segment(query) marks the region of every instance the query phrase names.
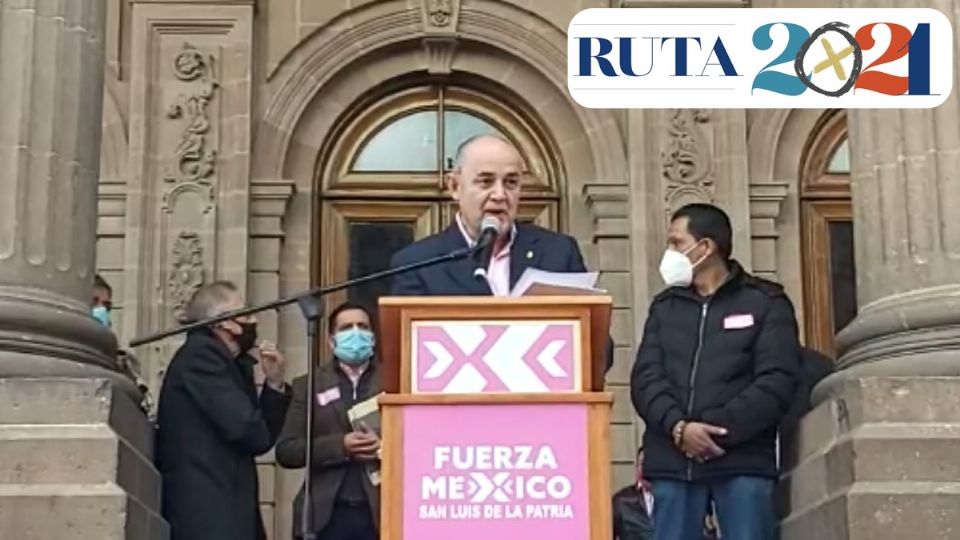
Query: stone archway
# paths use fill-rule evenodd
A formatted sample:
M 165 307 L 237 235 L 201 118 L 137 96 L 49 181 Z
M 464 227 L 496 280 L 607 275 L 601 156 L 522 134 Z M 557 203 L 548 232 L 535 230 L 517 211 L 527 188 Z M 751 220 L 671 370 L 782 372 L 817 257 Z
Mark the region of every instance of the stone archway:
M 423 38 L 424 24 L 419 14 L 408 9 L 405 2 L 392 0 L 354 9 L 317 30 L 283 60 L 263 93 L 274 97 L 265 107 L 254 143 L 253 183 L 255 191 L 266 186 L 292 184 L 296 187 L 283 216 L 285 244 L 280 260 L 282 292 L 305 289 L 311 285 L 311 238 L 318 158 L 339 118 L 346 114 L 354 100 L 377 86 L 412 73 L 461 74 L 487 79 L 514 90 L 515 94 L 537 98 L 524 104 L 541 120 L 559 152 L 568 232 L 579 238 L 593 238 L 594 220 L 587 208 L 585 192 L 590 184 L 626 183 L 625 143 L 613 112 L 581 108 L 566 94 L 565 34 L 528 11 L 497 2 L 481 1 L 482 6 L 460 13 L 456 34 Z M 281 324 L 281 338 L 300 354 L 303 336 L 298 324 Z M 530 53 L 522 58 L 515 53 L 522 50 Z
M 264 181 L 284 179 L 296 180 L 298 194 L 313 187 L 302 182 L 313 173 L 317 151 L 334 120 L 345 112 L 356 96 L 383 82 L 412 73 L 463 73 L 488 78 L 525 96 L 536 96 L 528 104 L 545 124 L 558 146 L 564 166 L 569 206 L 584 207 L 583 191 L 586 184 L 598 181 L 625 182 L 627 175 L 624 142 L 613 111 L 580 108 L 566 92 L 566 34 L 530 12 L 504 3 L 482 0 L 472 9 L 459 12 L 456 33 L 412 39 L 425 33 L 421 14 L 408 9 L 406 2 L 392 0 L 352 10 L 315 32 L 282 61 L 265 93 L 276 97 L 266 106 L 255 142 L 254 178 Z M 589 237 L 593 229 L 589 218 L 571 219 L 570 233 Z
M 280 253 L 278 295 L 309 288 L 316 273 L 312 252 L 319 157 L 335 136 L 337 121 L 345 115 L 358 97 L 411 74 L 480 79 L 508 88 L 527 99 L 511 105 L 525 108 L 540 120 L 561 165 L 559 181 L 566 211 L 566 232 L 590 242 L 595 234 L 595 223 L 585 197 L 591 184 L 627 183 L 625 143 L 614 112 L 581 108 L 566 93 L 566 34 L 533 13 L 505 3 L 482 0 L 455 14 L 454 23 L 438 32 L 421 12 L 410 10 L 406 1 L 391 0 L 359 7 L 336 18 L 310 35 L 281 62 L 262 93 L 273 99 L 264 106 L 254 142 L 253 195 L 256 208 L 257 190 L 269 191 L 269 186 L 296 186 L 282 217 L 284 242 Z M 290 373 L 302 373 L 305 369 L 305 335 L 297 313 L 291 309 L 280 314 L 279 337 L 291 361 Z M 302 479 L 302 471 L 277 471 L 277 534 L 289 536 L 290 525 L 289 509 Z

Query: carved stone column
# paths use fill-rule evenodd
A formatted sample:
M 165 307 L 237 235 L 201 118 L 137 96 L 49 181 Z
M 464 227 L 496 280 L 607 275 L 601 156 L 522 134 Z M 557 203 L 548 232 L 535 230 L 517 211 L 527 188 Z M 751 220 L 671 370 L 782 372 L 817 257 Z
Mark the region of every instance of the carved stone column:
M 960 166 L 960 139 L 958 97 L 953 94 L 944 105 L 932 110 L 848 110 L 851 156 L 859 316 L 836 338 L 842 371 L 818 386 L 815 396 L 820 401 L 835 392 L 845 379 L 870 375 L 960 375 L 960 222 L 955 213 L 960 204 L 960 186 L 955 175 Z
M 960 425 L 956 413 L 960 400 L 960 222 L 954 214 L 960 202 L 960 186 L 955 175 L 960 165 L 960 97 L 954 92 L 943 105 L 931 110 L 848 110 L 859 314 L 837 337 L 840 370 L 815 387 L 813 399 L 819 406 L 802 420 L 794 446 L 788 449 L 780 490 L 789 503 L 789 514 L 781 525 L 783 539 L 853 540 L 879 538 L 953 538 L 960 527 L 960 461 L 955 450 L 960 442 Z M 957 14 L 957 0 L 932 4 L 944 14 Z M 868 7 L 864 1 L 854 0 L 851 7 Z
M 164 540 L 170 531 L 159 515 L 160 479 L 152 464 L 153 431 L 141 409 L 124 392 L 137 395 L 132 383 L 114 371 L 116 339 L 89 315 L 94 270 L 104 64 L 103 33 L 106 3 L 101 0 L 18 0 L 0 2 L 0 279 L 0 461 L 17 464 L 0 470 L 0 536 L 25 540 L 72 537 L 111 540 Z
M 101 122 L 104 2 L 88 0 L 65 2 L 25 0 L 0 4 L 0 160 L 0 376 L 91 375 L 114 377 L 116 343 L 111 333 L 89 315 L 94 271 L 96 214 Z
M 960 528 L 960 463 L 955 450 L 960 442 L 956 411 L 960 401 L 960 222 L 954 214 L 960 202 L 960 186 L 954 177 L 960 165 L 959 97 L 954 95 L 934 110 L 848 110 L 859 314 L 838 336 L 839 370 L 815 387 L 812 399 L 819 407 L 802 419 L 795 447 L 788 449 L 783 495 L 789 498 L 790 512 L 783 525 L 783 540 L 818 538 L 825 540 L 852 540 L 884 537 L 949 538 Z

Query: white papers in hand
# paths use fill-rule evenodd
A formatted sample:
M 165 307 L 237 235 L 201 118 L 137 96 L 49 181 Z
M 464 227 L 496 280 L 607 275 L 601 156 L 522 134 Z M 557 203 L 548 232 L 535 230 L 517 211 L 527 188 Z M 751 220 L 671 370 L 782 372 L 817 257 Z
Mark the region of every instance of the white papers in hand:
M 550 272 L 534 268 L 527 268 L 517 282 L 510 295 L 512 297 L 539 295 L 594 294 L 602 294 L 607 291 L 595 288 L 598 277 L 598 272 L 569 273 L 565 272 Z

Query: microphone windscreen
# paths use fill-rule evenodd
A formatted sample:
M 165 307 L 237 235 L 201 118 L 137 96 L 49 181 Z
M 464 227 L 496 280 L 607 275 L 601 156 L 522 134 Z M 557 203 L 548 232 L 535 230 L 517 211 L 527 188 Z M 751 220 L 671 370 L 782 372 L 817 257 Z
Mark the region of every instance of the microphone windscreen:
M 500 227 L 500 220 L 494 216 L 488 215 L 482 219 L 480 228 L 481 234 L 487 231 L 492 229 L 494 232 L 499 233 Z

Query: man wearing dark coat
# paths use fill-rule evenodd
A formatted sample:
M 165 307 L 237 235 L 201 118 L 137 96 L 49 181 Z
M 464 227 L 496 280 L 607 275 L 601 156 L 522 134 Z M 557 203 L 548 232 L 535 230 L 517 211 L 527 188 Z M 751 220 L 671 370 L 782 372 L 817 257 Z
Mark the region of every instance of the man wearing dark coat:
M 457 206 L 454 223 L 438 234 L 417 241 L 394 254 L 390 266 L 397 268 L 476 245 L 483 221 L 493 216 L 499 224 L 486 279 L 480 279 L 474 275 L 477 260 L 468 258 L 398 274 L 393 280 L 391 294 L 398 296 L 508 296 L 528 268 L 560 273 L 583 273 L 587 271 L 578 243 L 573 237 L 546 229 L 533 224 L 518 222 L 523 166 L 522 156 L 511 142 L 498 135 L 486 134 L 472 137 L 459 146 L 453 170 L 447 175 L 446 184 Z M 606 371 L 612 367 L 614 343 L 610 338 L 605 353 Z
M 306 466 L 306 417 L 308 404 L 313 405 L 313 435 L 310 519 L 311 530 L 319 540 L 377 540 L 379 524 L 379 478 L 375 482 L 373 472 L 379 470 L 380 458 L 379 422 L 372 426 L 360 420 L 351 421 L 349 411 L 355 406 L 373 399 L 381 390 L 379 367 L 375 352 L 375 340 L 371 314 L 361 305 L 347 302 L 334 309 L 328 319 L 328 346 L 332 356 L 331 361 L 322 363 L 315 372 L 314 400 L 309 400 L 307 392 L 307 374 L 293 380 L 293 400 L 275 450 L 277 463 L 284 468 L 301 468 Z M 301 487 L 294 501 L 294 540 L 303 539 L 303 522 L 304 486 Z
M 615 493 L 612 500 L 613 520 L 613 540 L 652 540 L 653 536 L 652 511 L 653 501 L 652 485 L 643 477 L 643 446 L 637 449 L 635 468 L 635 481 L 630 485 L 624 487 Z
M 171 528 L 171 540 L 266 540 L 258 502 L 258 480 L 255 459 L 272 448 L 283 424 L 291 393 L 283 378 L 285 361 L 274 345 L 263 342 L 257 347 L 256 318 L 246 315 L 190 332 L 168 367 L 159 397 L 156 461 L 163 478 L 162 511 Z M 215 282 L 199 289 L 187 307 L 188 323 L 243 308 L 242 296 L 230 282 Z M 254 365 L 259 361 L 266 380 L 258 395 L 254 378 Z
M 631 377 L 632 403 L 644 422 L 644 475 L 652 482 L 654 494 L 654 540 L 700 540 L 707 509 L 715 506 L 721 537 L 733 540 L 773 540 L 777 537 L 774 487 L 780 472 L 776 451 L 778 427 L 796 398 L 800 360 L 798 328 L 793 305 L 781 285 L 749 274 L 732 256 L 733 232 L 728 214 L 712 204 L 691 203 L 674 212 L 659 273 L 668 287 L 652 300 Z

